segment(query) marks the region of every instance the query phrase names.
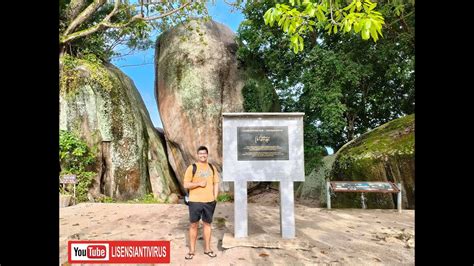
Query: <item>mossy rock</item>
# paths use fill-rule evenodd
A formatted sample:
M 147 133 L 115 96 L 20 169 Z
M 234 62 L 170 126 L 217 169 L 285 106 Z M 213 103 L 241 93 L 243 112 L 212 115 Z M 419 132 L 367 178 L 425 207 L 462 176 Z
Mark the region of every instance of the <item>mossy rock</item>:
M 311 171 L 311 173 L 305 176 L 305 182 L 295 182 L 295 197 L 301 200 L 309 200 L 307 199 L 316 200 L 319 207 L 325 207 L 327 203 L 326 194 L 326 181 L 334 163 L 335 156 L 334 154 L 323 157 L 321 164 Z
M 69 56 L 60 57 L 60 129 L 72 132 L 84 140 L 91 149 L 98 162 L 91 170 L 98 174 L 93 178 L 92 186 L 89 190 L 92 199 L 101 200 L 102 195 L 117 200 L 125 200 L 143 197 L 152 193 L 157 200 L 163 201 L 172 193 L 180 193 L 178 184 L 169 166 L 163 145 L 152 123 L 142 98 L 132 80 L 116 67 L 109 63 L 102 62 L 93 56 L 79 59 Z
M 335 181 L 375 181 L 401 183 L 402 187 L 402 207 L 406 209 L 414 209 L 414 182 L 415 178 L 414 165 L 415 161 L 414 138 L 415 129 L 414 120 L 414 114 L 396 119 L 378 127 L 343 146 L 336 154 L 335 162 L 329 178 Z M 396 194 L 374 193 L 365 193 L 367 208 L 374 208 L 387 209 L 396 208 Z M 337 208 L 359 208 L 362 206 L 361 199 L 361 193 L 335 193 L 331 199 L 332 207 Z

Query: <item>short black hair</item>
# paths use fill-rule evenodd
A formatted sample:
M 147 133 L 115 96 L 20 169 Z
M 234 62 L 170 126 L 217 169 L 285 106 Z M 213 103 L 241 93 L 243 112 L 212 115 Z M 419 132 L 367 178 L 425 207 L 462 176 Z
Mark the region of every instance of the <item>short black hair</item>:
M 204 150 L 205 150 L 207 154 L 208 152 L 208 150 L 206 146 L 201 146 L 197 149 L 197 153 L 199 153 L 199 151 Z

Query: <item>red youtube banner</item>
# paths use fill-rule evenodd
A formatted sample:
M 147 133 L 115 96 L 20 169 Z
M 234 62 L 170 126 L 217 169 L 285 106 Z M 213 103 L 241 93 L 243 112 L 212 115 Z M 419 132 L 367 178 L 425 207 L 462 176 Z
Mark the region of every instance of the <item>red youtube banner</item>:
M 68 259 L 69 263 L 170 263 L 170 241 L 92 241 L 68 241 Z

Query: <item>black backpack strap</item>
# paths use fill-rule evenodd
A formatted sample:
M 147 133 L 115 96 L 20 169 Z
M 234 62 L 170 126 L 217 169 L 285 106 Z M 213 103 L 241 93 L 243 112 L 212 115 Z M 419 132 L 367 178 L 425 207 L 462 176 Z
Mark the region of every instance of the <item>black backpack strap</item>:
M 193 169 L 192 170 L 192 176 L 193 178 L 196 172 L 197 168 L 197 167 L 195 163 L 192 164 Z M 189 189 L 186 189 L 186 194 L 189 194 Z
M 208 163 L 211 169 L 212 169 L 213 175 L 215 174 L 214 168 L 212 164 L 210 163 Z
M 192 176 L 193 178 L 196 172 L 197 168 L 197 167 L 195 163 L 193 163 L 192 166 L 193 167 L 192 172 Z
M 193 178 L 197 170 L 197 167 L 195 163 L 194 163 L 191 165 L 193 166 L 192 173 Z M 210 167 L 213 173 L 214 176 L 215 172 L 213 165 L 210 163 L 207 164 L 210 166 Z
M 194 162 L 192 165 L 193 169 L 192 170 L 192 176 L 193 178 L 197 170 L 197 166 Z M 211 169 L 212 169 L 213 174 L 214 176 L 215 172 L 213 165 L 210 163 L 208 163 Z

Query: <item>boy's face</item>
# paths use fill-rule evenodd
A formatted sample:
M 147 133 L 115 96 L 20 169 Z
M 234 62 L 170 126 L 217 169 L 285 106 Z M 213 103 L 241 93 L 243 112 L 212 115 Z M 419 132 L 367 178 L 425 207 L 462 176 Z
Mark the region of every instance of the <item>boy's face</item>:
M 201 150 L 196 154 L 198 154 L 198 158 L 199 162 L 205 163 L 206 161 L 207 163 L 208 154 L 205 150 Z

